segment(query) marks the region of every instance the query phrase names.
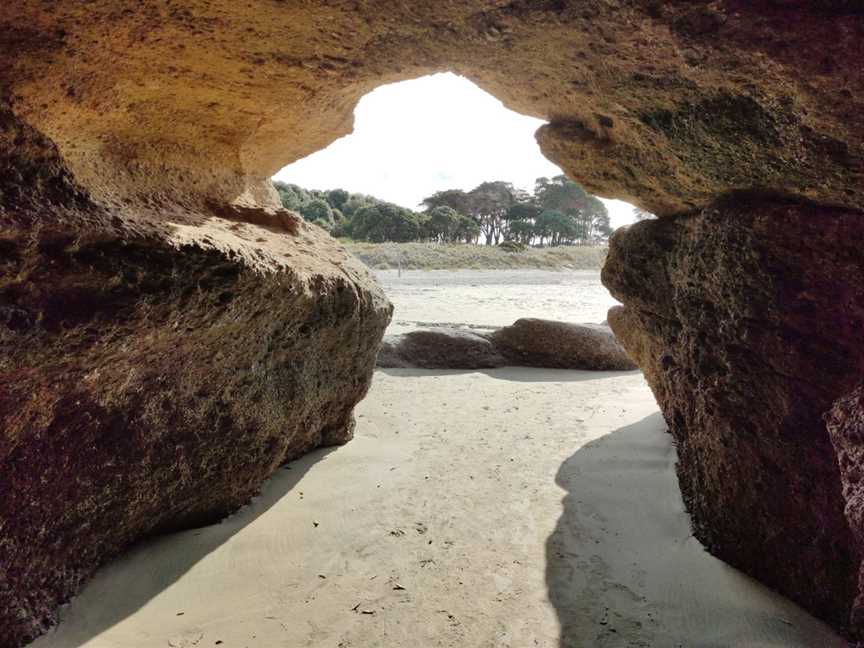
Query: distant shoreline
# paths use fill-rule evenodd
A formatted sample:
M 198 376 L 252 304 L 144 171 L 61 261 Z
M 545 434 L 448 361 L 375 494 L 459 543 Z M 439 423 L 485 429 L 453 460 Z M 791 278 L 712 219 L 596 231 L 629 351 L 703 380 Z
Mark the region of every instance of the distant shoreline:
M 571 270 L 600 270 L 606 257 L 607 246 L 567 246 L 531 248 L 511 253 L 495 246 L 463 244 L 412 243 L 371 243 L 339 240 L 347 249 L 369 267 L 378 270 L 396 269 L 400 266 L 408 270 L 515 269 L 524 268 L 562 271 Z

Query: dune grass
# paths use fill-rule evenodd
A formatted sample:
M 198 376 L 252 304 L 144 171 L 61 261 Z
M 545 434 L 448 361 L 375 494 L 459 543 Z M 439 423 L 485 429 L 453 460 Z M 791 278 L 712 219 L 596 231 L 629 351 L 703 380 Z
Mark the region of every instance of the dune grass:
M 400 263 L 403 269 L 435 270 L 468 269 L 505 269 L 528 268 L 554 270 L 597 269 L 601 267 L 607 252 L 607 247 L 562 246 L 551 248 L 530 248 L 517 252 L 508 252 L 494 246 L 454 244 L 414 243 L 368 243 L 339 239 L 345 247 L 368 266 L 375 269 L 397 269 Z

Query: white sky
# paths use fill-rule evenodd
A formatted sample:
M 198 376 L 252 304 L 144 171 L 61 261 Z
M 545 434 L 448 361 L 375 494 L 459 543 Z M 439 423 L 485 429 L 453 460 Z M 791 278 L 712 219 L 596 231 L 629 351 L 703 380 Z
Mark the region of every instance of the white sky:
M 349 191 L 367 194 L 414 209 L 418 208 L 421 200 L 439 190 L 454 188 L 469 190 L 486 180 L 503 180 L 530 191 L 536 178 L 561 174 L 561 170 L 542 155 L 533 134 L 545 122 L 506 109 L 501 102 L 466 79 L 448 72 L 379 87 L 362 98 L 355 111 L 355 127 L 353 133 L 338 140 L 325 149 L 283 168 L 273 178 L 312 189 L 344 188 Z M 631 205 L 621 201 L 604 199 L 614 228 L 632 222 Z

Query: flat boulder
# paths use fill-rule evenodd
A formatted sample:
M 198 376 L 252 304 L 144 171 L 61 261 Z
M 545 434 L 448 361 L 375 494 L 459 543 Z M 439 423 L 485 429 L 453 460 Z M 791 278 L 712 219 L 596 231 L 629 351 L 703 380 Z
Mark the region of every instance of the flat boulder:
M 384 368 L 475 369 L 499 367 L 507 364 L 507 360 L 498 352 L 492 342 L 483 335 L 456 328 L 442 328 L 433 330 L 418 330 L 403 334 L 385 336 L 378 354 L 378 366 Z
M 513 324 L 487 333 L 479 333 L 456 328 L 424 329 L 402 334 L 385 336 L 379 350 L 377 366 L 383 368 L 473 369 L 495 368 L 508 365 L 587 370 L 631 370 L 637 368 L 606 325 L 578 324 L 547 320 L 526 318 L 518 320 Z
M 523 318 L 492 333 L 489 338 L 500 353 L 507 358 L 509 364 L 528 366 L 569 369 L 594 370 L 634 370 L 636 366 L 607 327 L 600 325 L 578 324 L 531 318 Z

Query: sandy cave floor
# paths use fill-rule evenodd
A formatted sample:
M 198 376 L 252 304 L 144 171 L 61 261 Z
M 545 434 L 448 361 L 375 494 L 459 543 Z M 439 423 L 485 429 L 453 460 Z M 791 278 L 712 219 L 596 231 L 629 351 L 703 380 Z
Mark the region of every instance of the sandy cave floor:
M 846 646 L 832 632 L 800 609 L 707 554 L 690 534 L 673 471 L 675 451 L 642 375 L 507 368 L 479 373 L 397 370 L 377 372 L 369 397 L 359 406 L 356 438 L 344 447 L 315 452 L 279 471 L 252 504 L 220 524 L 152 540 L 102 570 L 64 611 L 61 626 L 32 645 L 39 648 L 254 647 L 410 647 L 779 646 Z

